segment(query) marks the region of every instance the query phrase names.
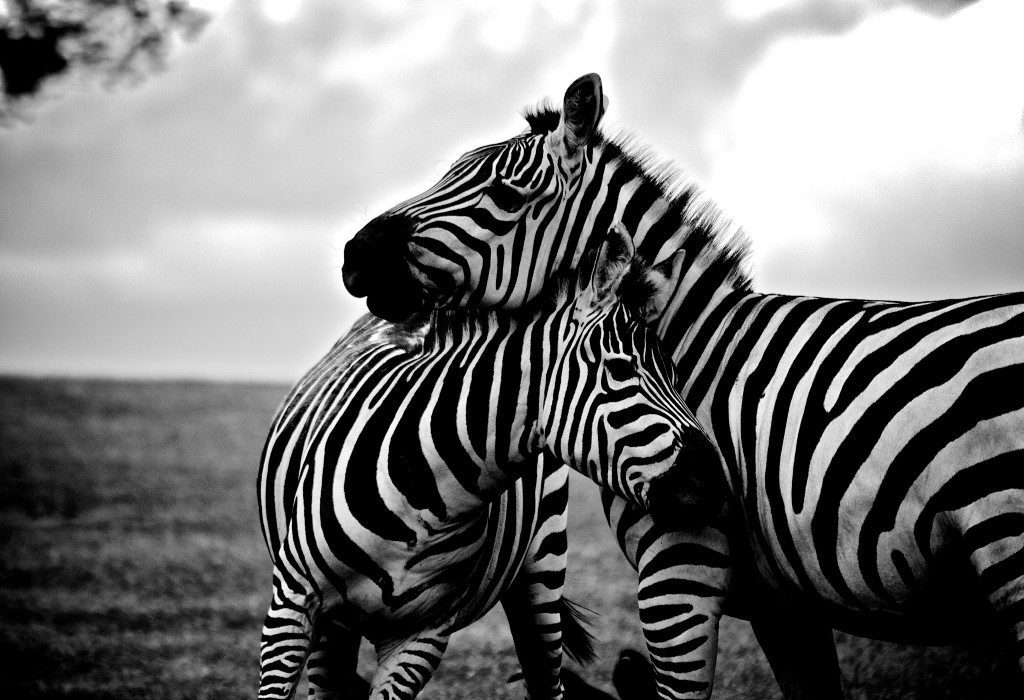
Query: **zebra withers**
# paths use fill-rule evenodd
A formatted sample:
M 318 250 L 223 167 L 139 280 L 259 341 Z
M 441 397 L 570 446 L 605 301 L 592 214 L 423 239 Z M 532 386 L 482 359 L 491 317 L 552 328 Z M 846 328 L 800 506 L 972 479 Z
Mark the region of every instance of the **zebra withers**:
M 675 481 L 688 460 L 714 456 L 710 444 L 673 388 L 671 369 L 645 319 L 659 313 L 668 279 L 662 267 L 645 267 L 636 259 L 630 237 L 616 227 L 586 273 L 572 273 L 528 308 L 509 312 L 433 312 L 403 326 L 365 320 L 339 343 L 287 400 L 274 425 L 261 468 L 260 495 L 264 532 L 274 557 L 274 592 L 261 644 L 261 696 L 290 697 L 312 643 L 337 656 L 333 670 L 343 684 L 354 682 L 354 655 L 362 636 L 375 644 L 380 662 L 371 687 L 373 698 L 412 698 L 429 678 L 444 652 L 449 634 L 484 614 L 509 588 L 531 546 L 532 522 L 513 513 L 496 524 L 493 507 L 516 482 L 524 485 L 516 506 L 561 515 L 562 541 L 552 538 L 552 572 L 564 576 L 564 500 L 545 506 L 543 495 L 549 480 L 565 480 L 564 468 L 550 467 L 540 479 L 535 461 L 542 453 L 576 469 L 640 507 L 648 507 L 652 481 Z M 534 696 L 559 697 L 560 637 L 552 630 L 554 687 L 529 689 Z M 673 494 L 686 484 L 683 480 L 659 492 Z
M 406 293 L 417 292 L 411 305 L 515 307 L 530 299 L 554 273 L 574 265 L 609 220 L 622 219 L 640 254 L 654 260 L 680 246 L 673 268 L 675 287 L 656 325 L 683 381 L 683 395 L 722 453 L 732 512 L 728 526 L 669 533 L 631 505 L 608 494 L 605 509 L 622 548 L 641 574 L 641 616 L 662 697 L 701 697 L 710 694 L 721 610 L 749 617 L 781 684 L 790 692 L 828 698 L 841 692 L 830 626 L 867 636 L 927 643 L 958 643 L 1005 634 L 1019 665 L 1024 666 L 1024 456 L 1024 339 L 1024 294 L 911 303 L 823 299 L 755 293 L 742 264 L 744 246 L 677 177 L 629 139 L 605 137 L 598 127 L 605 104 L 599 79 L 591 74 L 569 86 L 561 112 L 543 107 L 528 114 L 529 128 L 523 135 L 464 154 L 436 186 L 377 217 L 354 239 L 345 281 L 395 317 L 410 309 L 360 280 L 360 267 L 371 261 L 405 277 Z

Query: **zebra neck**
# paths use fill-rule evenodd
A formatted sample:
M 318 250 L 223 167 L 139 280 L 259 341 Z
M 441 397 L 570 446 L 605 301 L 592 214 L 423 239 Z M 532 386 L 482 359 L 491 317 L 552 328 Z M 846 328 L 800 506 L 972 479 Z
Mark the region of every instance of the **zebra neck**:
M 536 430 L 542 399 L 541 383 L 549 363 L 544 355 L 543 338 L 549 319 L 543 316 L 524 317 L 520 314 L 490 311 L 485 313 L 461 312 L 459 324 L 448 329 L 442 347 L 437 348 L 458 386 L 456 422 L 464 449 L 479 471 L 479 496 L 484 502 L 504 490 L 521 475 L 521 470 L 538 451 Z

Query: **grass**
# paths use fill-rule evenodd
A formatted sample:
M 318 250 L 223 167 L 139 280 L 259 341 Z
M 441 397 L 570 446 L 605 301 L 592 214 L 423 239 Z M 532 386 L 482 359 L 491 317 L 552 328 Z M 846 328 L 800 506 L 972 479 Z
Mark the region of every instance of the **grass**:
M 204 383 L 8 379 L 0 379 L 0 664 L 0 697 L 253 697 L 256 685 L 258 634 L 268 599 L 270 566 L 257 523 L 254 491 L 256 462 L 271 416 L 287 387 Z M 943 697 L 948 698 L 1000 697 L 991 679 L 997 658 L 990 653 L 884 644 L 836 634 L 849 698 Z M 636 616 L 636 574 L 624 563 L 601 517 L 594 486 L 576 479 L 571 522 L 571 595 L 600 613 L 599 663 L 581 673 L 608 691 L 612 665 L 622 646 L 642 647 Z M 423 695 L 429 698 L 520 698 L 523 689 L 505 682 L 518 666 L 501 612 L 495 611 L 454 638 L 441 668 Z M 780 693 L 746 622 L 723 621 L 716 698 L 777 698 Z M 372 653 L 364 648 L 360 666 L 365 676 L 373 669 Z

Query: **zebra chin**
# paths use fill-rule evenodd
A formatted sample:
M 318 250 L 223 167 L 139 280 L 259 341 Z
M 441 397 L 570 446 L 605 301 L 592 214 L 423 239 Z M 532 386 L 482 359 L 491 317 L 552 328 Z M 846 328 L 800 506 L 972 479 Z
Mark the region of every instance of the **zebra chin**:
M 427 306 L 421 301 L 414 297 L 390 294 L 381 294 L 367 296 L 367 307 L 372 314 L 384 320 L 395 323 L 399 323 L 409 320 L 419 312 L 424 310 Z

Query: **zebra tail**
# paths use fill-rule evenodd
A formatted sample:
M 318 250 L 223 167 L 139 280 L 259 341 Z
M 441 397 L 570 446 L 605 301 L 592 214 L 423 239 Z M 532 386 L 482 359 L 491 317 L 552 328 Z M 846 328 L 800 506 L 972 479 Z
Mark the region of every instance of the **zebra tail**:
M 597 615 L 594 611 L 563 596 L 560 600 L 560 607 L 562 630 L 563 650 L 566 655 L 580 665 L 588 665 L 596 660 L 596 652 L 594 648 L 595 638 L 590 630 L 594 625 L 594 620 Z
M 594 648 L 595 636 L 586 628 L 594 626 L 593 620 L 596 616 L 595 612 L 562 596 L 559 601 L 562 635 L 562 648 L 565 655 L 580 665 L 588 665 L 595 661 L 597 656 Z M 511 683 L 523 680 L 523 671 L 519 670 L 510 676 L 507 682 Z

